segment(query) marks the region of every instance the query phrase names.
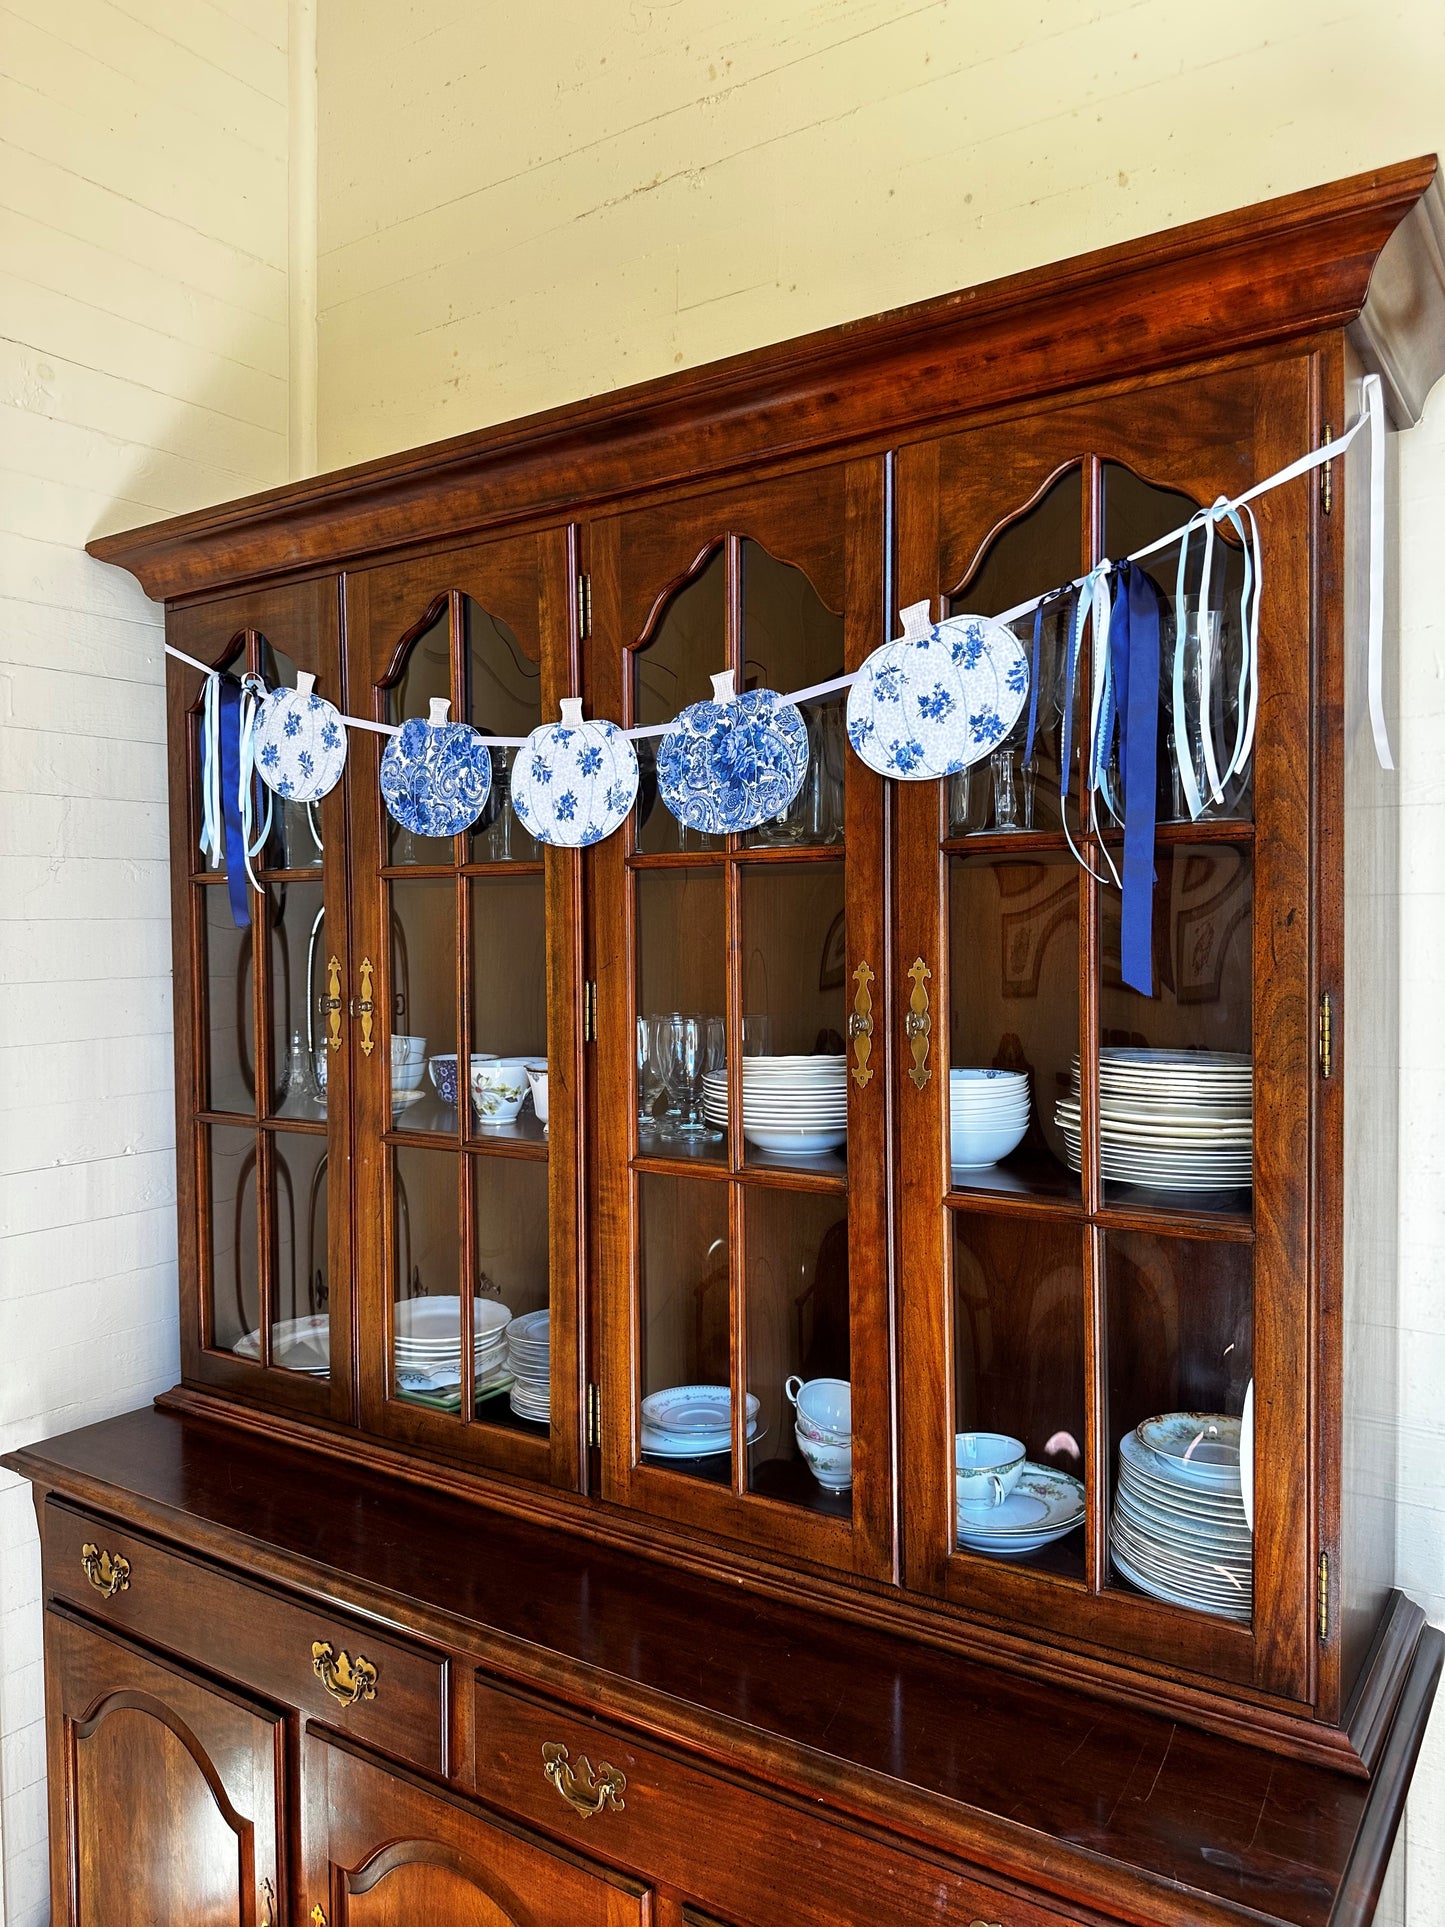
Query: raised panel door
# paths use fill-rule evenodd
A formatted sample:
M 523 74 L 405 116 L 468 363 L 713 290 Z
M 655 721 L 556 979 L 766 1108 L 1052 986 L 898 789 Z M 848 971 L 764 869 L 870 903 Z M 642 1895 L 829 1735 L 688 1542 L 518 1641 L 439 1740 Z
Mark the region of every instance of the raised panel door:
M 602 1927 L 639 1927 L 647 1917 L 646 1891 L 514 1828 L 379 1767 L 313 1732 L 303 1740 L 304 1909 L 316 1927 L 411 1927 L 418 1922 L 447 1922 L 449 1927 Z
M 75 1927 L 130 1927 L 137 1921 L 183 1921 L 207 1927 L 275 1927 L 283 1911 L 279 1850 L 284 1732 L 281 1717 L 158 1662 L 52 1608 L 46 1615 L 48 1737 L 51 1750 L 52 1906 L 55 1919 Z

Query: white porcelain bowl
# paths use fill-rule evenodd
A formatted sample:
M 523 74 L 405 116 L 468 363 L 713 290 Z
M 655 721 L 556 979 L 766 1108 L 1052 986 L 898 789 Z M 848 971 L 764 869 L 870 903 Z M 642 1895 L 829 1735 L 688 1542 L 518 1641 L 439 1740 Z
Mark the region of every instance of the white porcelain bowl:
M 418 1090 L 426 1073 L 426 1037 L 397 1034 L 390 1039 L 391 1061 L 391 1086 L 393 1093 Z
M 984 1168 L 994 1164 L 1014 1151 L 1027 1133 L 1028 1118 L 1026 1113 L 1022 1118 L 1010 1121 L 976 1121 L 956 1115 L 950 1121 L 950 1160 L 954 1167 L 968 1169 Z
M 800 1452 L 820 1485 L 826 1490 L 836 1492 L 847 1490 L 853 1482 L 852 1457 L 852 1446 L 827 1444 L 813 1439 L 797 1425 L 795 1435 Z

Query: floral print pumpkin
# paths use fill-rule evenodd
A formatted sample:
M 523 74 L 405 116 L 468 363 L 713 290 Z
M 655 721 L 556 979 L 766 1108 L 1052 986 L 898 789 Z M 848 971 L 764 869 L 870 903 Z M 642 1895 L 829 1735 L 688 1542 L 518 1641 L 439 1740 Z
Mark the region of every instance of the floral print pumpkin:
M 565 698 L 560 704 L 560 721 L 534 729 L 518 753 L 511 775 L 511 804 L 521 824 L 539 842 L 559 847 L 586 847 L 617 830 L 634 804 L 639 784 L 638 761 L 630 739 L 611 721 L 583 719 L 581 698 Z
M 786 811 L 797 795 L 808 771 L 809 753 L 808 732 L 799 708 L 769 690 L 755 690 L 736 695 L 732 671 L 713 676 L 714 699 L 686 707 L 663 739 L 657 763 L 658 786 L 668 809 L 686 826 L 713 835 L 747 831 Z
M 388 812 L 403 828 L 427 837 L 447 837 L 465 832 L 483 812 L 491 786 L 491 757 L 483 737 L 469 725 L 448 721 L 450 702 L 444 698 L 432 698 L 429 720 L 409 719 L 389 741 L 381 763 L 381 790 Z
M 879 774 L 910 780 L 932 780 L 955 773 L 988 756 L 1003 743 L 1021 713 L 1028 691 L 1028 664 L 1023 644 L 1011 630 L 987 618 L 964 614 L 931 624 L 927 602 L 902 610 L 903 636 L 876 649 L 866 660 L 847 696 L 848 739 L 856 754 Z
M 346 729 L 335 706 L 314 693 L 315 676 L 304 672 L 298 675 L 296 689 L 281 687 L 267 693 L 258 705 L 253 730 L 253 756 L 256 770 L 276 795 L 299 802 L 316 802 L 326 795 L 340 780 L 347 754 Z

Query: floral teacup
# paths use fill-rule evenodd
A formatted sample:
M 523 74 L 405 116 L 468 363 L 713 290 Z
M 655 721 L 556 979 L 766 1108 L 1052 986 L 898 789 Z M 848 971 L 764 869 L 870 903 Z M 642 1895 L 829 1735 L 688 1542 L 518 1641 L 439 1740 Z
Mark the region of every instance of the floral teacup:
M 511 1124 L 515 1121 L 528 1094 L 528 1075 L 521 1059 L 494 1059 L 480 1064 L 473 1062 L 470 1079 L 471 1096 L 479 1125 L 483 1129 Z
M 988 1432 L 957 1433 L 955 1441 L 955 1483 L 957 1504 L 973 1507 L 992 1507 L 1003 1503 L 1017 1485 L 1026 1461 L 1026 1446 L 1011 1436 Z
M 457 1057 L 455 1053 L 435 1055 L 429 1060 L 428 1069 L 438 1096 L 445 1105 L 455 1109 L 457 1102 Z M 471 1071 L 474 1076 L 480 1066 L 497 1061 L 494 1054 L 473 1052 L 470 1061 Z
M 848 1380 L 821 1378 L 806 1382 L 796 1375 L 786 1380 L 785 1391 L 797 1414 L 797 1428 L 800 1436 L 825 1446 L 851 1446 L 851 1386 Z

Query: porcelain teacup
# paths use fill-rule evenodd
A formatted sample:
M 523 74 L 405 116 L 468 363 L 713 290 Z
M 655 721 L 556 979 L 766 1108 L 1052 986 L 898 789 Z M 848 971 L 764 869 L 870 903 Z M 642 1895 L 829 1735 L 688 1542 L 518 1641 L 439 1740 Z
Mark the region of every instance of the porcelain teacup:
M 496 1058 L 480 1064 L 473 1062 L 470 1077 L 470 1091 L 481 1128 L 502 1126 L 515 1122 L 528 1093 L 528 1077 L 522 1060 Z
M 428 1062 L 428 1068 L 431 1079 L 438 1096 L 445 1105 L 455 1108 L 457 1103 L 457 1058 L 456 1053 L 434 1055 Z M 469 1064 L 474 1075 L 480 1065 L 497 1061 L 495 1054 L 473 1052 Z
M 546 1060 L 530 1060 L 523 1063 L 523 1068 L 530 1086 L 536 1117 L 545 1129 L 549 1120 L 549 1101 L 548 1068 Z
M 800 1452 L 820 1485 L 826 1490 L 836 1492 L 849 1489 L 853 1481 L 851 1444 L 828 1444 L 815 1440 L 805 1433 L 800 1423 L 794 1430 Z
M 785 1392 L 797 1415 L 797 1427 L 800 1434 L 819 1444 L 833 1446 L 850 1446 L 852 1437 L 850 1381 L 830 1378 L 820 1378 L 805 1382 L 795 1374 L 785 1382 Z
M 1002 1504 L 1018 1484 L 1026 1459 L 1026 1445 L 1011 1436 L 989 1432 L 966 1432 L 955 1435 L 955 1482 L 957 1503 L 965 1506 L 987 1508 Z

